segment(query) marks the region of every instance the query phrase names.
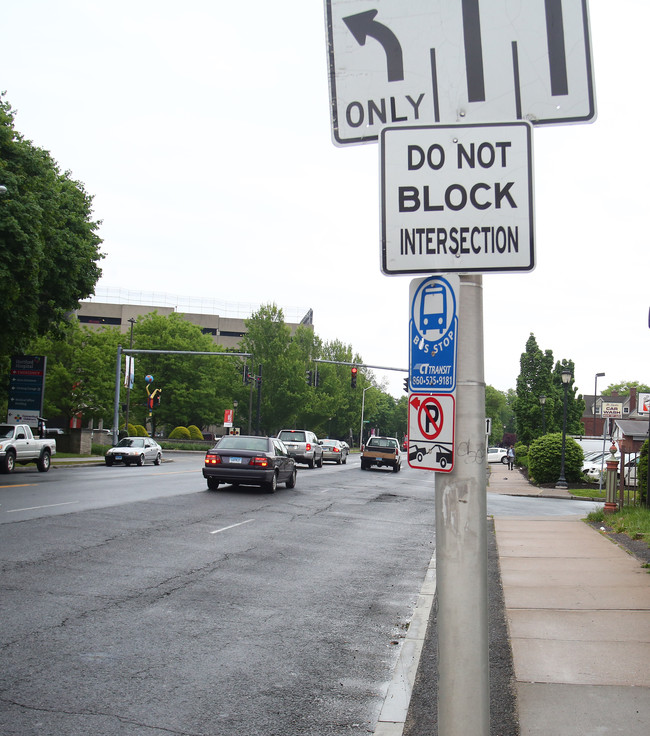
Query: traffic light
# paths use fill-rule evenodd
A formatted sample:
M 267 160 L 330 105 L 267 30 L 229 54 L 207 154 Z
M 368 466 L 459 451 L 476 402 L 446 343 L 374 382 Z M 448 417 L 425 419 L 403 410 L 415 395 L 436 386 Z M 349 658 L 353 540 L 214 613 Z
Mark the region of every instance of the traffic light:
M 355 366 L 351 368 L 351 388 L 356 388 L 357 382 L 357 376 L 358 370 L 356 366 Z
M 249 373 L 247 364 L 244 364 L 242 378 L 243 376 L 243 383 L 244 385 L 248 385 L 250 381 L 250 375 Z
M 312 384 L 312 375 L 313 375 L 311 370 L 307 370 L 306 373 L 306 381 L 308 386 L 311 386 Z
M 408 385 L 409 381 L 408 377 L 407 377 L 403 379 L 404 385 L 404 390 L 407 394 L 408 392 Z

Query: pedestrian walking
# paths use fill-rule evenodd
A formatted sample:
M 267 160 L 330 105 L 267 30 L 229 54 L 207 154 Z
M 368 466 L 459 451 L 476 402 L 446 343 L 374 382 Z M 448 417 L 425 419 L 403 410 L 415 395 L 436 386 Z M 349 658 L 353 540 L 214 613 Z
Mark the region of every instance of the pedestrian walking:
M 507 453 L 508 467 L 509 471 L 514 469 L 515 458 L 515 454 L 514 447 L 510 446 L 508 449 Z

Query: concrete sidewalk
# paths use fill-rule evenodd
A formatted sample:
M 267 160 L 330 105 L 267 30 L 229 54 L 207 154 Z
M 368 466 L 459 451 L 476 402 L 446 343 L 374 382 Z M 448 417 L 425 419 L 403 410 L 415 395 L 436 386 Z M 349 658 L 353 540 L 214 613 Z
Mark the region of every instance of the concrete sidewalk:
M 494 522 L 507 619 L 514 665 L 521 736 L 588 736 L 592 734 L 620 734 L 646 736 L 650 731 L 650 570 L 643 568 L 641 562 L 576 516 L 495 518 Z M 568 492 L 555 489 L 538 489 L 530 485 L 519 471 L 493 467 L 487 492 L 571 498 Z

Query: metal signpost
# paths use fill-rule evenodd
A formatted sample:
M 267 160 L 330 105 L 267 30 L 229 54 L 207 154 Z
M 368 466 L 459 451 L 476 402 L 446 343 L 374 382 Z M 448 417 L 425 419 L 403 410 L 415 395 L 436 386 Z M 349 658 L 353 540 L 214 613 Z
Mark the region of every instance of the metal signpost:
M 495 122 L 527 119 L 536 124 L 594 121 L 596 110 L 588 26 L 587 0 L 529 0 L 513 3 L 507 0 L 389 0 L 326 0 L 332 133 L 335 146 L 376 141 L 384 126 L 468 122 Z
M 485 388 L 483 362 L 482 272 L 530 271 L 535 267 L 531 126 L 594 121 L 596 112 L 586 0 L 400 0 L 325 0 L 329 63 L 332 135 L 335 146 L 381 141 L 382 270 L 386 274 L 445 274 L 411 284 L 409 392 L 409 466 L 439 472 L 435 486 L 437 591 L 438 603 L 438 735 L 443 736 L 490 736 L 489 694 L 485 432 Z M 452 273 L 460 286 L 449 287 Z

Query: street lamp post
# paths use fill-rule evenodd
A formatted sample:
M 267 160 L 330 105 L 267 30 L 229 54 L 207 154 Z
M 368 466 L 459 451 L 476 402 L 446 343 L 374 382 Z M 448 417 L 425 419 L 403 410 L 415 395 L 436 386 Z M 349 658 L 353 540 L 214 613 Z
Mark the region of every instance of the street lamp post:
M 560 476 L 554 488 L 563 489 L 567 489 L 568 485 L 565 476 L 565 459 L 566 437 L 567 409 L 567 396 L 568 386 L 572 378 L 571 370 L 562 370 L 561 377 L 564 391 L 563 404 L 563 421 L 562 438 L 561 465 Z
M 546 395 L 540 395 L 539 400 L 541 406 L 542 420 L 542 435 L 545 436 L 546 432 L 545 411 Z
M 597 390 L 597 386 L 598 378 L 605 376 L 605 372 L 600 372 L 595 374 L 594 396 L 593 401 L 593 409 L 592 432 L 592 436 L 596 437 L 596 408 Z

